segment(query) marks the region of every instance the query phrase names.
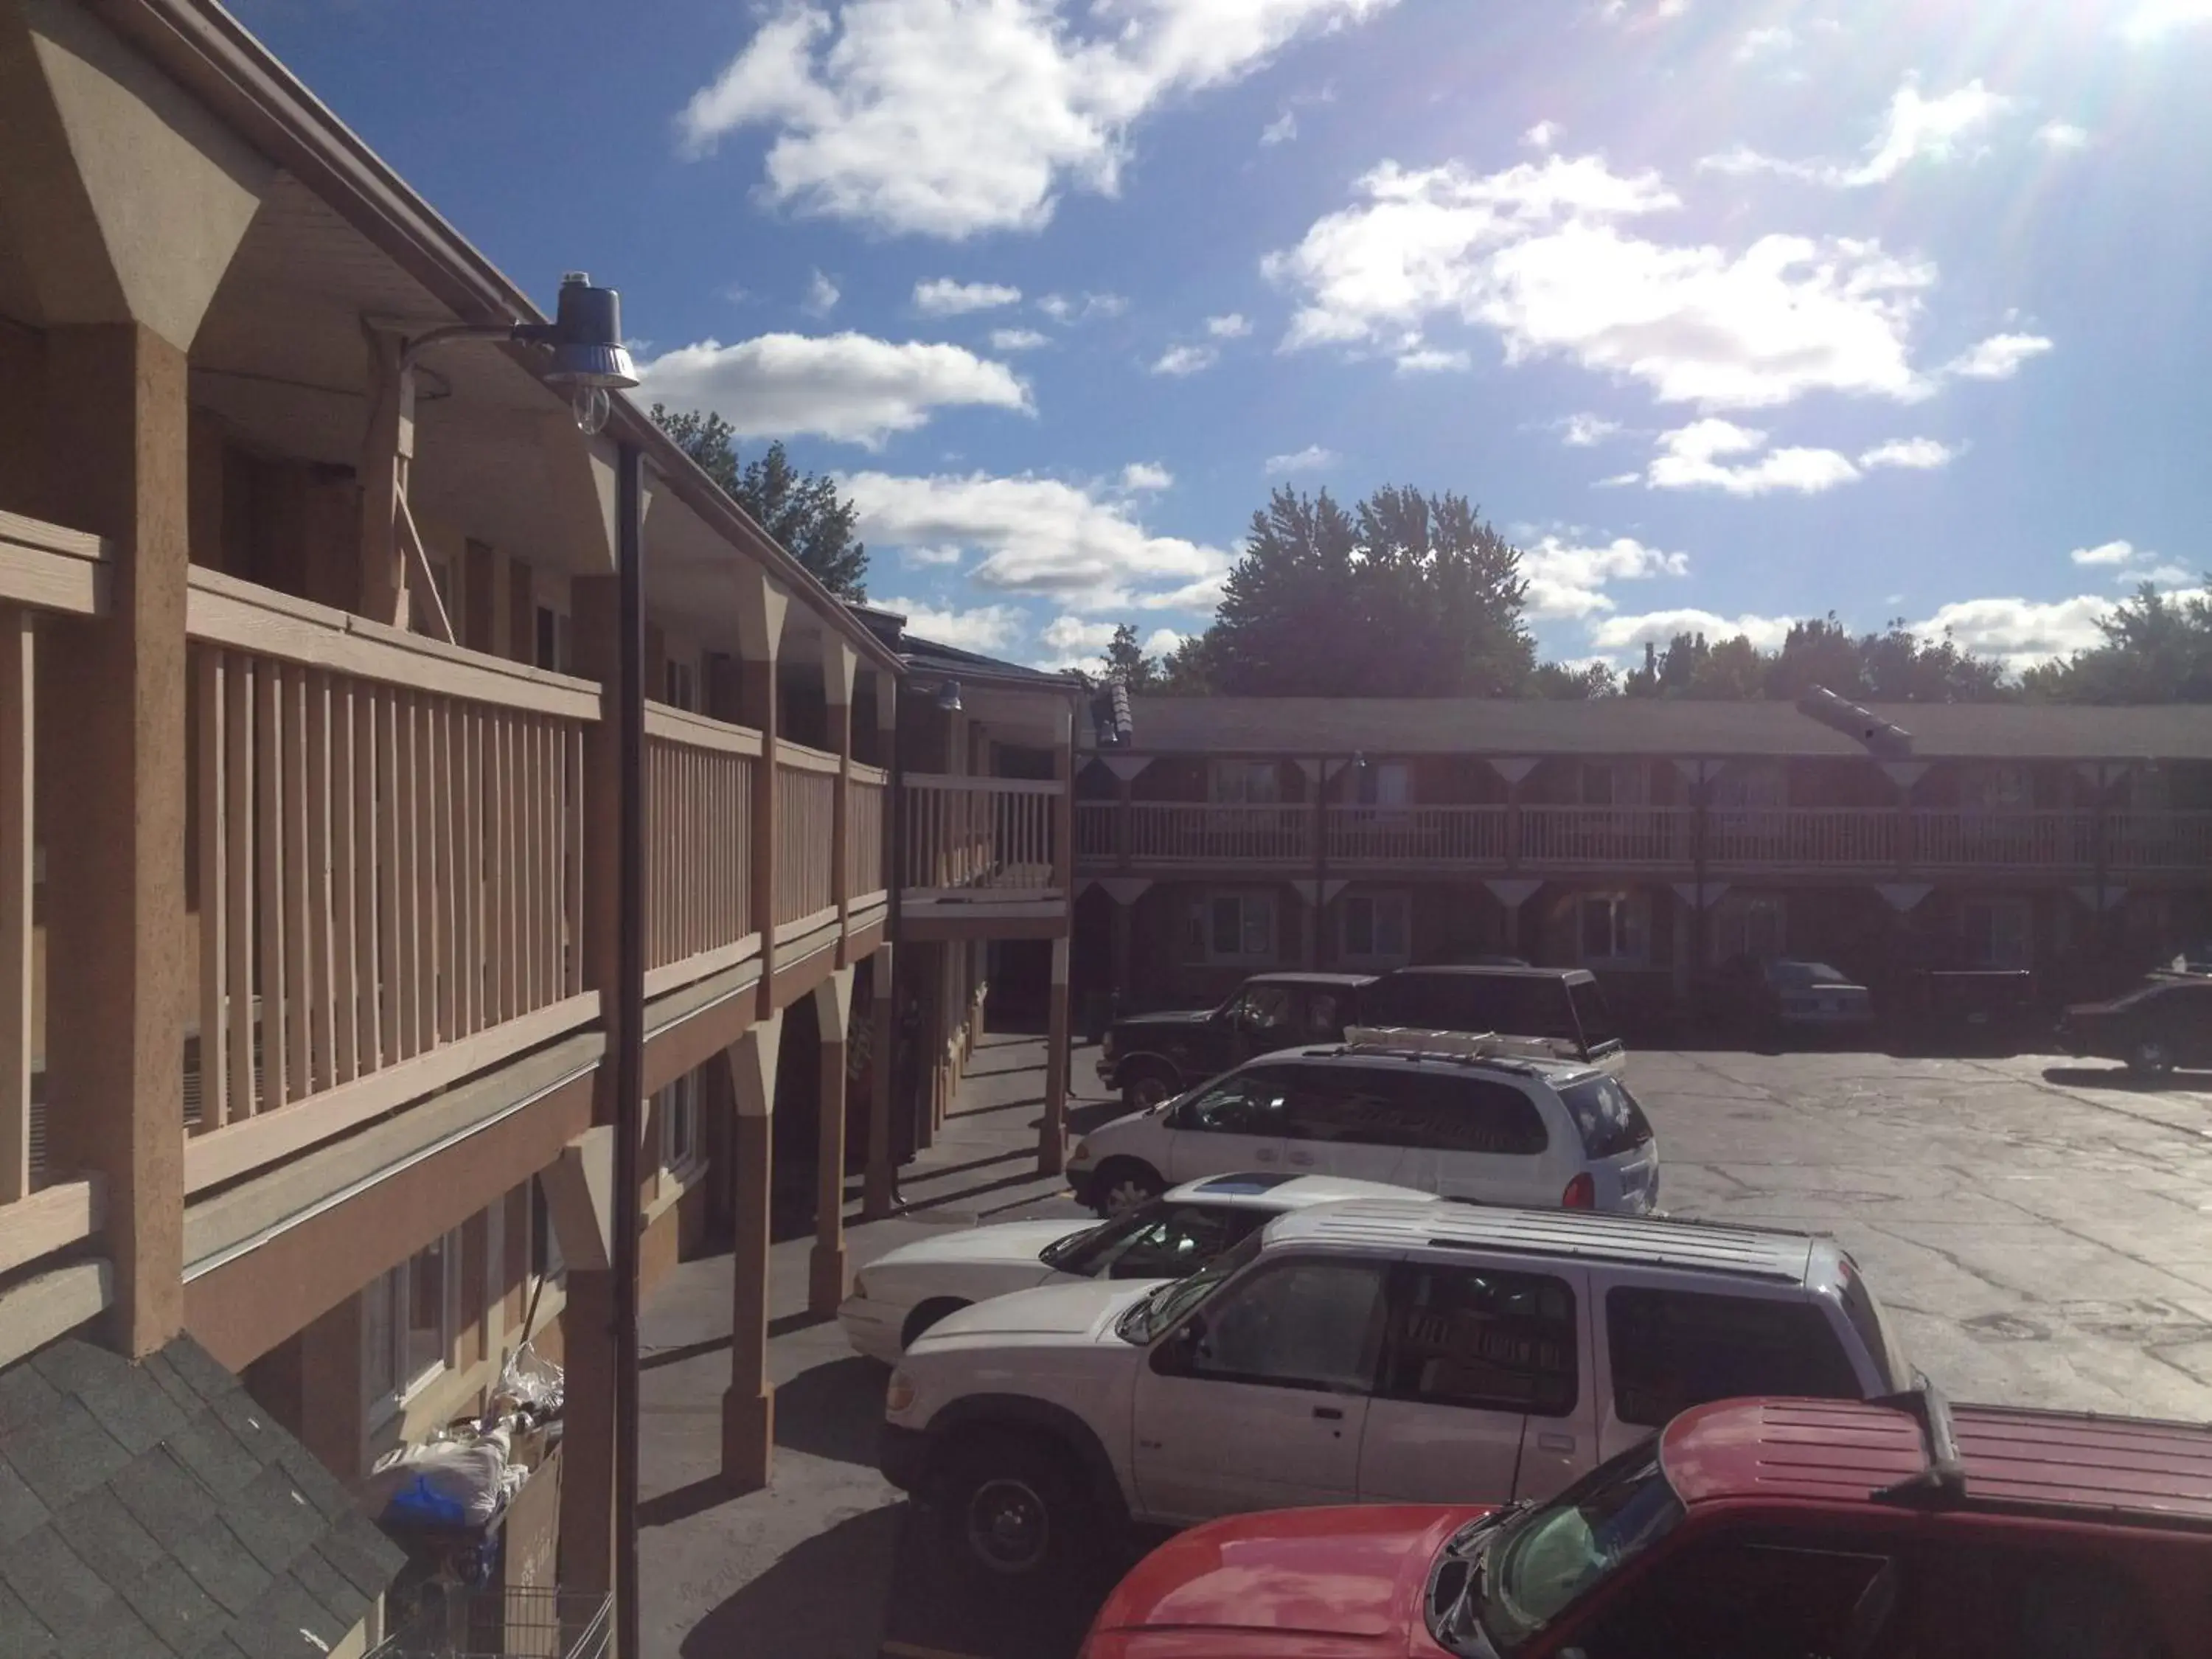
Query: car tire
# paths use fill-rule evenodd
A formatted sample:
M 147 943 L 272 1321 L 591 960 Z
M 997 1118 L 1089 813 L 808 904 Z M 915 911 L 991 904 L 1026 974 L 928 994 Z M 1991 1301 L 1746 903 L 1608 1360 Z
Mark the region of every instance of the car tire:
M 2170 1048 L 2163 1042 L 2153 1038 L 2144 1038 L 2136 1042 L 2126 1062 L 2130 1070 L 2138 1075 L 2151 1077 L 2165 1077 L 2175 1068 Z
M 1095 1541 L 1096 1516 L 1073 1459 L 1065 1449 L 1041 1434 L 984 1429 L 968 1435 L 952 1448 L 939 1495 L 946 1542 L 965 1575 L 998 1589 L 1054 1583 L 1066 1577 Z
M 902 1329 L 900 1345 L 902 1352 L 946 1316 L 970 1305 L 968 1301 L 956 1297 L 939 1297 L 926 1301 L 911 1310 Z
M 1177 1091 L 1176 1079 L 1163 1067 L 1146 1065 L 1124 1081 L 1121 1092 L 1123 1104 L 1130 1112 L 1146 1110 L 1172 1097 Z
M 1167 1186 L 1160 1173 L 1142 1160 L 1128 1158 L 1115 1158 L 1102 1164 L 1092 1181 L 1092 1209 L 1103 1218 L 1112 1218 L 1159 1196 Z

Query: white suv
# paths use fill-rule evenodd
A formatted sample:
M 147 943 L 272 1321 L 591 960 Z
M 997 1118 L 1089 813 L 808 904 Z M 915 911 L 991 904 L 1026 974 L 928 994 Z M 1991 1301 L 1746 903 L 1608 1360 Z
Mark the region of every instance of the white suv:
M 945 1316 L 979 1300 L 1041 1285 L 1101 1279 L 1176 1279 L 1196 1271 L 1280 1214 L 1312 1205 L 1366 1198 L 1419 1198 L 1419 1193 L 1387 1184 L 1280 1172 L 1229 1174 L 1190 1182 L 1109 1221 L 1026 1220 L 943 1232 L 894 1249 L 862 1267 L 837 1316 L 854 1351 L 892 1364 L 920 1335 Z
M 1359 1030 L 1349 1042 L 1281 1051 L 1249 1061 L 1175 1100 L 1110 1122 L 1084 1137 L 1069 1160 L 1069 1179 L 1079 1200 L 1106 1216 L 1151 1200 L 1172 1183 L 1230 1170 L 1279 1168 L 1371 1181 L 1486 1203 L 1650 1213 L 1656 1206 L 1659 1156 L 1650 1126 L 1626 1085 L 1589 1065 L 1496 1053 L 1498 1040 L 1437 1033 Z
M 1911 1376 L 1855 1263 L 1829 1239 L 1678 1221 L 1495 1209 L 1431 1200 L 1319 1206 L 1282 1217 L 1190 1279 L 1146 1287 L 1096 1283 L 1020 1291 L 952 1315 L 914 1344 L 890 1377 L 881 1462 L 885 1478 L 939 1510 L 967 1564 L 1011 1578 L 1073 1564 L 1097 1534 L 1129 1522 L 1182 1526 L 1231 1512 L 1349 1502 L 1491 1503 L 1547 1497 L 1692 1404 L 1741 1395 L 1871 1398 L 1909 1386 Z

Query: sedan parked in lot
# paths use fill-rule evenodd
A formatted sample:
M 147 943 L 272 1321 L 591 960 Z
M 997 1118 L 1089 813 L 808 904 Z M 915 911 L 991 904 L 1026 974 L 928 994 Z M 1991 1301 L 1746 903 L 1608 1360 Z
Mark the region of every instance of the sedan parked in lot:
M 1729 1014 L 1740 1024 L 1765 1036 L 1777 1038 L 1865 1035 L 1874 1024 L 1875 1012 L 1870 992 L 1826 963 L 1797 959 L 1762 960 L 1741 955 L 1723 963 L 1717 977 Z
M 1375 1182 L 1274 1172 L 1231 1174 L 1191 1182 L 1106 1223 L 1046 1220 L 1004 1224 L 955 1231 L 898 1247 L 862 1268 L 838 1316 L 852 1346 L 861 1354 L 894 1364 L 911 1343 L 946 1316 L 981 1300 L 1036 1286 L 1091 1279 L 1174 1279 L 1197 1271 L 1278 1215 L 1312 1205 L 1357 1199 L 1423 1197 L 1411 1189 Z
M 2179 1067 L 2212 1066 L 2212 979 L 2192 976 L 2159 980 L 2112 1001 L 2075 1005 L 2064 1009 L 2057 1033 L 2060 1046 L 2073 1054 L 2121 1060 L 2139 1074 L 2159 1077 Z

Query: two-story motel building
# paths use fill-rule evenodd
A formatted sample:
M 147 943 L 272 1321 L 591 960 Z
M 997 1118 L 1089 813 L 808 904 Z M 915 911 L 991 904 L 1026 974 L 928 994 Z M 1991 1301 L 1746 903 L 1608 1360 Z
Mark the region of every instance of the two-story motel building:
M 1040 1164 L 1061 1157 L 1075 683 L 942 649 L 831 598 L 625 400 L 588 436 L 530 349 L 477 342 L 409 349 L 441 326 L 544 322 L 540 311 L 210 0 L 0 0 L 0 1372 L 68 1333 L 88 1333 L 134 1359 L 187 1332 L 341 1479 L 477 1405 L 523 1336 L 568 1367 L 560 1576 L 603 1588 L 608 1564 L 611 1370 L 604 1167 L 611 1141 L 609 994 L 620 924 L 613 726 L 618 465 L 641 464 L 647 624 L 643 1254 L 647 1282 L 714 1230 L 734 1236 L 737 1266 L 723 1465 L 739 1487 L 767 1481 L 774 1425 L 765 1348 L 771 1205 L 813 1226 L 811 1305 L 826 1312 L 843 1294 L 848 1168 L 867 1214 L 888 1209 L 895 1160 L 930 1138 L 975 1036 L 990 940 L 1034 983 L 1055 1039 Z

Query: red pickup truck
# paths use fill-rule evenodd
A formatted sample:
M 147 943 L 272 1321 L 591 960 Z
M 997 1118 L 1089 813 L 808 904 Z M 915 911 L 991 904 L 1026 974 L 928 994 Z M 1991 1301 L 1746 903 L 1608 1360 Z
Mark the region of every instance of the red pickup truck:
M 2212 1427 L 1948 1404 L 1925 1390 L 1882 1401 L 1731 1401 L 1695 1408 L 1544 1504 L 1498 1509 L 1417 1506 L 1316 1509 L 1239 1516 L 1193 1529 L 1164 1544 L 1129 1573 L 1098 1613 L 1083 1650 L 1085 1659 L 2184 1659 L 2212 1653 Z

